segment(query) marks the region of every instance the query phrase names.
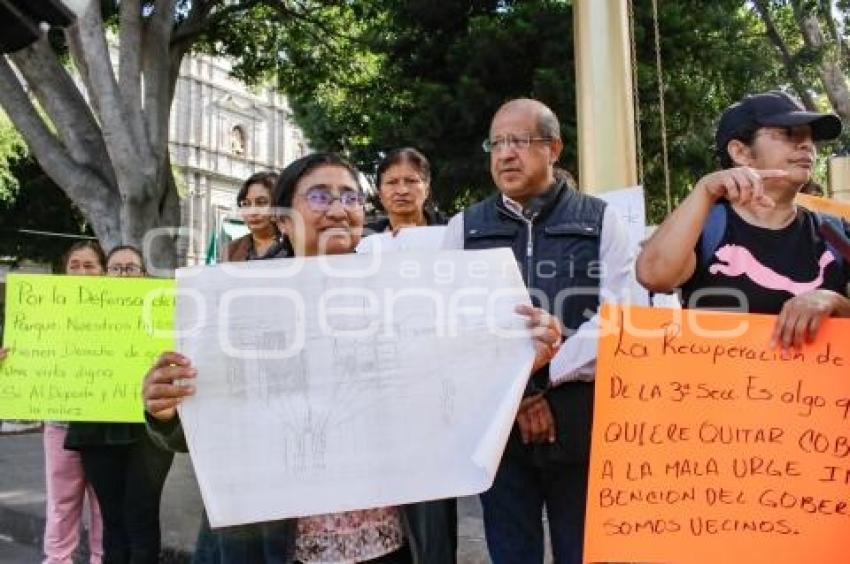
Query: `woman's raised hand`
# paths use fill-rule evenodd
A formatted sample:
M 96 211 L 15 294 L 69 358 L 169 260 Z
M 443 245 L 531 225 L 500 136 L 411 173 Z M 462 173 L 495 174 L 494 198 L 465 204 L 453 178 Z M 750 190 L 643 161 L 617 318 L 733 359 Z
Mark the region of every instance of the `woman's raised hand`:
M 185 397 L 193 395 L 195 390 L 193 382 L 197 372 L 192 366 L 188 358 L 176 352 L 163 352 L 145 376 L 143 384 L 143 395 L 145 410 L 158 420 L 165 421 L 172 420 L 176 415 L 176 409 Z

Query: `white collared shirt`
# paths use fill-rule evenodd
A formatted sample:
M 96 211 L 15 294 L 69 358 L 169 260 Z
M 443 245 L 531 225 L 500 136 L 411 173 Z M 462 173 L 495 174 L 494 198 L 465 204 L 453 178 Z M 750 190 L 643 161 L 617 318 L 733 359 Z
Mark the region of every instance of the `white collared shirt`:
M 617 303 L 625 301 L 633 274 L 633 253 L 630 248 L 626 229 L 611 206 L 606 206 L 604 213 L 600 238 L 599 259 L 602 266 L 600 270 L 599 289 L 600 302 L 604 301 Z M 593 381 L 595 377 L 599 321 L 598 312 L 579 326 L 575 334 L 567 339 L 550 362 L 549 372 L 551 384 L 556 385 L 569 381 Z M 459 212 L 449 221 L 443 242 L 443 249 L 464 249 L 464 231 L 463 212 Z M 502 194 L 504 205 L 523 219 L 523 207 L 515 201 Z

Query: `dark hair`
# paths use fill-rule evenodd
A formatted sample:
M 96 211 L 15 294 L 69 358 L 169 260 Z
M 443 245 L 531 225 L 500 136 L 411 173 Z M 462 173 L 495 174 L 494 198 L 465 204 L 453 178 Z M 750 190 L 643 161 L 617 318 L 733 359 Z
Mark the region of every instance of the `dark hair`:
M 71 245 L 61 257 L 61 271 L 64 275 L 67 271 L 68 263 L 72 254 L 79 250 L 88 249 L 94 252 L 100 265 L 102 270 L 106 271 L 106 257 L 100 244 L 95 240 L 86 240 L 82 241 L 79 241 Z
M 378 165 L 376 173 L 376 183 L 379 190 L 381 185 L 383 176 L 390 167 L 402 163 L 407 163 L 414 167 L 425 182 L 430 184 L 431 178 L 431 167 L 427 158 L 418 150 L 412 147 L 404 147 L 392 150 L 382 159 Z
M 236 200 L 238 205 L 246 198 L 250 186 L 254 184 L 260 184 L 269 190 L 270 194 L 273 193 L 275 185 L 278 179 L 278 174 L 271 171 L 264 171 L 253 174 L 245 180 L 237 194 Z
M 136 247 L 132 245 L 120 245 L 115 247 L 110 250 L 106 257 L 105 263 L 108 265 L 109 260 L 118 252 L 123 251 L 130 251 L 136 254 L 142 264 L 143 271 L 145 267 L 145 264 L 143 256 L 141 251 Z
M 729 138 L 729 143 L 733 140 L 737 140 L 750 147 L 755 139 L 756 132 L 763 127 L 754 123 L 741 128 L 733 133 Z M 717 155 L 722 169 L 726 169 L 733 168 L 737 166 L 728 152 L 728 141 L 726 146 L 717 148 Z
M 360 190 L 359 171 L 347 160 L 335 153 L 319 153 L 311 154 L 295 160 L 282 170 L 272 193 L 272 199 L 275 206 L 287 208 L 291 207 L 297 185 L 301 178 L 310 172 L 322 166 L 337 166 L 347 170 Z

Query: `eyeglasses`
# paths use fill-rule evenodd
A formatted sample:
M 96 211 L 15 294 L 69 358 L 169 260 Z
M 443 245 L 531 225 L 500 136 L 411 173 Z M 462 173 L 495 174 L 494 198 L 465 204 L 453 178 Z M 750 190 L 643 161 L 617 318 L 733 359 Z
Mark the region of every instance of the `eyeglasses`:
M 135 264 L 115 264 L 109 266 L 107 270 L 109 274 L 140 274 L 143 272 L 143 268 L 139 265 Z
M 365 198 L 363 194 L 357 191 L 351 190 L 342 191 L 338 196 L 333 195 L 330 191 L 324 189 L 314 188 L 301 195 L 306 201 L 311 210 L 318 212 L 326 212 L 332 205 L 335 201 L 339 201 L 344 208 L 351 210 L 361 207 L 365 202 Z
M 529 134 L 523 135 L 509 135 L 492 139 L 485 139 L 481 145 L 485 153 L 494 153 L 499 152 L 508 148 L 514 148 L 520 150 L 528 149 L 532 142 L 548 142 L 553 139 L 549 137 L 535 137 Z

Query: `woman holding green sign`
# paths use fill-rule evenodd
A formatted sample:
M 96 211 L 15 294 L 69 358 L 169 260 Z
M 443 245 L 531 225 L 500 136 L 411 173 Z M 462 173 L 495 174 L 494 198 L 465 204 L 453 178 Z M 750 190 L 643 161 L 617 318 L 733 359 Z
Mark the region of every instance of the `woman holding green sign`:
M 159 513 L 162 490 L 174 456 L 172 452 L 161 449 L 153 443 L 147 434 L 144 423 L 100 423 L 78 422 L 70 425 L 64 448 L 79 451 L 86 477 L 96 493 L 102 512 L 104 533 L 103 538 L 104 564 L 130 563 L 135 564 L 158 564 L 161 542 Z M 141 277 L 146 274 L 141 253 L 133 246 L 120 246 L 112 249 L 107 258 L 107 272 L 109 276 L 126 277 Z
M 85 498 L 87 498 L 90 509 L 89 540 L 91 564 L 100 564 L 102 560 L 102 523 L 98 501 L 90 484 L 86 478 L 79 454 L 64 448 L 68 427 L 66 423 L 46 422 L 44 429 L 44 442 L 47 496 L 46 521 L 44 539 L 45 564 L 71 564 L 79 542 L 79 532 Z M 104 273 L 106 261 L 103 251 L 97 241 L 83 241 L 73 244 L 63 257 L 62 272 L 68 275 L 99 276 Z

